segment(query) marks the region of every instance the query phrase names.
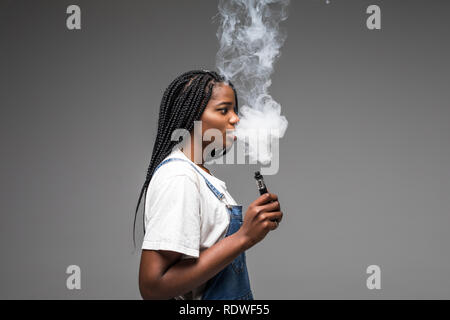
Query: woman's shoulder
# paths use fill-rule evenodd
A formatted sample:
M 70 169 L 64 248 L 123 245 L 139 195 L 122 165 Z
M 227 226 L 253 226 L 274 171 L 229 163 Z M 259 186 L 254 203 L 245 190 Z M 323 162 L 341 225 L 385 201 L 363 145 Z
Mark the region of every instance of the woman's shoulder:
M 159 167 L 157 171 L 153 174 L 152 180 L 159 181 L 164 181 L 180 179 L 186 178 L 192 181 L 197 184 L 199 183 L 199 179 L 198 174 L 189 162 L 175 158 L 169 158 L 164 160 L 164 164 Z

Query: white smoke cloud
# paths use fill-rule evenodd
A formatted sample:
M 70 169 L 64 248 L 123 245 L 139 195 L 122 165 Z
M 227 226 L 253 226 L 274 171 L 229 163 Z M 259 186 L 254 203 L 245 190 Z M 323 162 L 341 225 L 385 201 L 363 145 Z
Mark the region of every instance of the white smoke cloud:
M 269 144 L 272 140 L 282 138 L 288 126 L 287 119 L 281 115 L 281 106 L 271 96 L 268 91 L 271 84 L 270 77 L 273 71 L 273 64 L 280 55 L 280 49 L 286 38 L 286 34 L 279 29 L 279 23 L 287 18 L 287 7 L 290 0 L 219 0 L 218 13 L 220 24 L 217 34 L 219 40 L 220 48 L 216 57 L 216 65 L 221 74 L 234 85 L 238 93 L 240 104 L 240 121 L 236 128 L 236 137 L 242 141 L 246 141 L 246 152 L 251 160 L 266 164 L 271 161 L 272 155 Z M 247 142 L 257 139 L 259 147 L 255 144 Z

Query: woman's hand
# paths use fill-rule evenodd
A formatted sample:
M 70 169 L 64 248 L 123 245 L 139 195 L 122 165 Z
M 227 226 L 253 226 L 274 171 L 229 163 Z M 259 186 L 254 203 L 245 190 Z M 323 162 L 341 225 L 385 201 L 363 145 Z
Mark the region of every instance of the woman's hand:
M 251 203 L 245 215 L 243 223 L 237 232 L 219 241 L 211 247 L 201 251 L 198 259 L 180 259 L 181 253 L 161 250 L 142 250 L 139 278 L 139 288 L 143 299 L 167 299 L 184 294 L 205 283 L 232 262 L 237 256 L 263 239 L 269 231 L 277 228 L 277 223 L 271 220 L 281 221 L 283 215 L 276 195 L 266 193 Z
M 246 246 L 246 250 L 262 240 L 266 236 L 268 232 L 277 228 L 279 223 L 282 219 L 283 214 L 280 210 L 280 206 L 277 195 L 269 193 L 266 193 L 251 203 L 246 212 L 243 223 L 238 232 L 245 240 Z

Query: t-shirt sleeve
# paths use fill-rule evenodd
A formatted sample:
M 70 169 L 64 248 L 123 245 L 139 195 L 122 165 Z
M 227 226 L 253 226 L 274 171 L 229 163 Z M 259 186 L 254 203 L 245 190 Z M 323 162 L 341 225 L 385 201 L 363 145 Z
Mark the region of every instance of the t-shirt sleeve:
M 185 175 L 178 175 L 169 177 L 158 183 L 158 187 L 148 191 L 147 196 L 148 205 L 146 205 L 145 220 L 145 234 L 142 246 L 142 249 L 155 250 L 166 250 L 175 251 L 195 258 L 199 258 L 200 238 L 200 196 L 199 189 L 193 178 Z

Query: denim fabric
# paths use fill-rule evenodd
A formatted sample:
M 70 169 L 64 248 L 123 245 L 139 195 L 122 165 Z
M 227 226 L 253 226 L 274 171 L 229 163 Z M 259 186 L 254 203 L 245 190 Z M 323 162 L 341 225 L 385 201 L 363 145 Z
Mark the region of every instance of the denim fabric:
M 243 252 L 215 276 L 207 282 L 206 288 L 202 296 L 202 300 L 253 300 L 246 263 L 245 251 Z M 229 236 L 238 231 L 242 224 L 242 206 L 226 206 L 230 215 L 230 222 L 226 236 Z

